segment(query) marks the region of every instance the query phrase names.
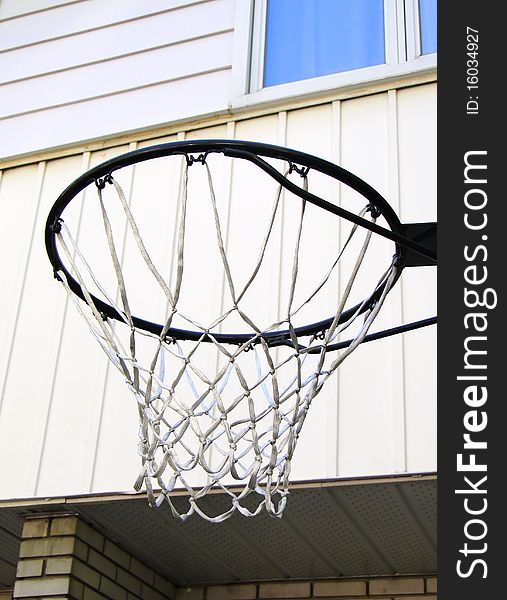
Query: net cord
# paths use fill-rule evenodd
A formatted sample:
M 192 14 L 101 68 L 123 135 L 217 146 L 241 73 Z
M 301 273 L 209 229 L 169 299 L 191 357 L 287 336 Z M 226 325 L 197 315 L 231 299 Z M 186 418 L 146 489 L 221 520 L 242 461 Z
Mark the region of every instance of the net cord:
M 176 280 L 172 291 L 152 261 L 121 186 L 111 175 L 107 181 L 114 189 L 141 257 L 165 296 L 169 309 L 164 327 L 158 337 L 134 327 L 126 285 L 102 188 L 97 186 L 102 222 L 116 281 L 120 304 L 112 299 L 98 280 L 63 221 L 57 239 L 83 291 L 89 313 L 71 291 L 65 277 L 61 277 L 63 285 L 107 356 L 124 376 L 137 401 L 139 420 L 139 449 L 141 469 L 134 488 L 139 490 L 144 482 L 151 505 L 158 506 L 166 499 L 173 515 L 184 520 L 194 513 L 214 523 L 220 522 L 237 512 L 252 517 L 264 509 L 272 516 L 280 517 L 286 505 L 292 456 L 311 403 L 337 368 L 362 342 L 397 277 L 397 266 L 394 260 L 353 315 L 345 323 L 340 320 L 371 241 L 372 231 L 367 231 L 342 294 L 332 323 L 322 336 L 313 333 L 302 346 L 291 321 L 326 285 L 359 228 L 353 225 L 337 256 L 315 289 L 294 307 L 306 204 L 302 199 L 294 245 L 287 307 L 284 318 L 262 328 L 239 305 L 261 269 L 281 203 L 282 185 L 277 188 L 259 253 L 253 269 L 239 293 L 234 283 L 226 250 L 211 170 L 204 159 L 217 245 L 232 305 L 207 326 L 181 313 L 178 308 L 183 282 L 188 194 L 189 162 L 184 165 L 177 237 L 177 259 Z M 235 311 L 254 333 L 250 340 L 232 349 L 218 343 L 213 333 Z M 120 315 L 123 323 L 130 331 L 127 351 L 113 326 L 98 312 L 89 289 L 94 284 Z M 204 340 L 210 341 L 225 362 L 211 378 L 191 361 Z M 203 334 L 198 340 L 184 345 L 176 340 L 171 344 L 166 338 L 176 313 Z M 356 320 L 365 307 L 362 324 L 350 345 L 331 362 L 327 361 L 326 348 Z M 279 359 L 262 335 L 278 329 L 285 324 L 290 333 L 291 353 Z M 228 509 L 212 517 L 197 502 L 215 488 L 221 489 L 232 503 Z M 136 345 L 140 335 L 157 340 L 155 350 L 147 365 L 139 361 Z M 249 383 L 239 363 L 253 349 L 256 381 Z M 188 494 L 189 510 L 178 510 L 170 493 L 181 484 Z M 191 487 L 184 474 L 200 467 L 207 476 L 207 482 L 198 489 Z M 227 402 L 224 395 L 233 374 L 243 391 Z M 293 361 L 295 370 L 288 382 L 280 390 L 279 371 Z M 310 373 L 303 373 L 312 348 L 320 346 L 317 363 Z M 220 480 L 226 477 L 245 484 L 241 492 L 234 491 Z M 241 503 L 254 492 L 261 499 L 253 510 Z M 243 404 L 248 408 L 244 417 L 234 420 L 233 412 Z M 169 380 L 167 362 L 180 366 Z M 186 439 L 191 432 L 199 447 L 191 447 Z M 381 285 L 384 289 L 376 301 L 370 301 Z M 308 191 L 308 176 L 303 173 L 303 190 Z M 367 205 L 358 213 L 362 218 L 370 211 Z M 208 460 L 211 446 L 214 450 L 214 465 Z M 264 399 L 261 407 L 254 398 L 258 393 Z M 212 420 L 205 429 L 203 416 Z M 282 174 L 286 179 L 291 173 L 290 167 Z

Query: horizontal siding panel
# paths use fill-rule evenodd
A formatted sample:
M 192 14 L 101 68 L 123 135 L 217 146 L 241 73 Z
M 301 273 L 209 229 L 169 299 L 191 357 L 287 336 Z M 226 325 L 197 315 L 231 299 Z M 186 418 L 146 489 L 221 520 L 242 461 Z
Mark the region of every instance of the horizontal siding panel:
M 15 83 L 4 86 L 2 90 L 2 101 L 0 109 L 0 118 L 77 102 L 136 89 L 139 97 L 144 93 L 139 88 L 173 80 L 191 77 L 196 74 L 230 68 L 232 49 L 232 33 L 226 33 L 126 57 Z
M 5 156 L 26 153 L 28 148 L 32 151 L 75 143 L 76 139 L 83 141 L 115 135 L 124 132 L 151 128 L 155 125 L 161 125 L 188 118 L 194 115 L 215 114 L 226 111 L 230 76 L 230 68 L 189 78 L 150 86 L 145 88 L 126 92 L 11 118 L 0 121 L 0 138 L 3 144 L 3 152 Z
M 183 41 L 213 34 L 233 28 L 234 8 L 233 0 L 218 0 L 197 6 L 191 6 L 157 15 L 80 33 L 60 39 L 44 42 L 8 52 L 0 53 L 0 83 L 31 77 L 96 62 L 104 62 L 113 58 L 147 50 L 152 48 L 168 46 Z M 146 55 L 146 60 L 151 60 L 150 55 Z
M 36 12 L 51 9 L 68 4 L 86 1 L 87 0 L 2 0 L 0 3 L 0 20 L 9 19 Z
M 0 22 L 0 51 L 41 42 L 45 40 L 68 36 L 77 33 L 111 25 L 120 22 L 196 4 L 213 0 L 151 0 L 147 2 L 139 2 L 139 0 L 122 0 L 113 2 L 101 0 L 89 0 L 82 2 L 65 4 L 43 11 Z

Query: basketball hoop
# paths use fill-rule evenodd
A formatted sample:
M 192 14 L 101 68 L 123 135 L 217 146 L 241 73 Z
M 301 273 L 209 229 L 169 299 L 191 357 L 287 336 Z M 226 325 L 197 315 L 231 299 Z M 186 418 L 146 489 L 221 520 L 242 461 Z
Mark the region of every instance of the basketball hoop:
M 286 504 L 291 462 L 310 404 L 342 362 L 363 342 L 435 323 L 434 318 L 370 334 L 369 329 L 406 265 L 436 263 L 434 250 L 410 237 L 410 226 L 402 224 L 388 203 L 369 185 L 346 170 L 314 156 L 266 144 L 228 140 L 205 140 L 163 144 L 130 152 L 95 167 L 74 181 L 60 196 L 49 213 L 46 228 L 46 248 L 57 280 L 61 283 L 113 365 L 119 370 L 137 401 L 139 420 L 139 449 L 142 465 L 135 489 L 145 485 L 151 506 L 168 502 L 173 514 L 183 520 L 195 512 L 211 522 L 221 522 L 237 511 L 248 517 L 264 511 L 279 518 Z M 156 160 L 178 162 L 174 168 L 160 162 L 162 172 L 179 171 L 174 217 L 174 248 L 169 257 L 170 266 L 155 263 L 149 243 L 168 246 L 164 234 L 139 226 L 139 216 L 130 204 L 122 179 L 147 162 Z M 219 161 L 226 161 L 231 174 L 238 164 L 248 166 L 271 192 L 269 203 L 259 183 L 259 211 L 264 210 L 264 230 L 255 236 L 243 221 L 245 249 L 256 245 L 256 254 L 247 268 L 240 249 L 233 252 L 228 241 L 228 218 L 221 203 L 215 172 Z M 308 221 L 318 213 L 341 223 L 341 239 L 327 265 L 305 277 L 310 286 L 302 291 L 302 244 L 310 245 L 305 233 Z M 266 320 L 257 314 L 263 291 L 254 289 L 277 253 L 276 235 L 291 247 L 290 264 L 280 278 L 284 285 L 276 312 Z M 89 246 L 92 250 L 101 231 L 106 256 L 97 262 L 91 261 L 80 237 L 79 219 L 65 218 L 72 202 L 95 210 L 100 229 Z M 355 213 L 312 191 L 313 178 L 322 184 L 348 187 L 360 202 Z M 358 298 L 354 296 L 367 256 L 376 253 L 374 238 L 384 245 L 385 263 Z M 158 321 L 139 316 L 131 297 L 146 286 L 156 294 L 164 313 Z M 219 515 L 206 514 L 198 501 L 216 488 L 230 497 L 230 507 Z M 331 314 L 313 323 L 301 322 L 305 315 L 316 306 L 324 291 L 334 299 Z M 182 485 L 188 494 L 188 509 L 177 511 L 170 493 Z M 202 308 L 218 307 L 212 317 L 188 313 L 185 300 L 194 305 L 197 294 Z M 121 253 L 128 239 L 137 264 L 131 273 Z M 198 252 L 202 276 L 192 281 L 192 254 Z M 210 291 L 204 287 L 204 278 L 221 291 L 220 302 L 212 303 Z M 216 254 L 216 270 L 201 268 L 211 251 Z M 193 230 L 189 210 L 199 211 L 199 236 Z M 109 264 L 109 281 L 102 278 L 106 260 Z M 199 238 L 203 236 L 214 243 L 206 245 Z M 341 264 L 340 281 L 338 287 L 336 273 Z

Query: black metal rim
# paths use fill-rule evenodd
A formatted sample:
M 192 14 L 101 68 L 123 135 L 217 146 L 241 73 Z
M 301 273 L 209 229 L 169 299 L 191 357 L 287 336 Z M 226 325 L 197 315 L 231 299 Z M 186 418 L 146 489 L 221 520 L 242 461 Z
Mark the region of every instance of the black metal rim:
M 46 222 L 45 235 L 46 250 L 56 277 L 60 277 L 59 272 L 63 272 L 73 293 L 85 301 L 81 287 L 64 265 L 58 253 L 56 235 L 60 228 L 61 215 L 70 202 L 90 184 L 103 184 L 105 178 L 122 168 L 156 158 L 173 155 L 184 155 L 189 163 L 205 160 L 209 153 L 221 153 L 226 156 L 249 160 L 275 178 L 282 186 L 312 204 L 355 223 L 395 242 L 395 258 L 398 270 L 396 281 L 406 264 L 407 247 L 427 256 L 427 251 L 404 235 L 404 227 L 386 200 L 373 188 L 363 180 L 346 170 L 326 160 L 294 150 L 256 142 L 232 140 L 194 140 L 167 143 L 134 150 L 109 160 L 87 171 L 67 187 L 58 198 L 51 209 Z M 316 170 L 341 182 L 358 192 L 368 201 L 371 210 L 384 217 L 390 229 L 377 225 L 330 203 L 300 188 L 284 177 L 262 158 L 272 158 L 287 161 L 292 168 L 301 174 Z M 265 333 L 260 336 L 256 334 L 213 333 L 213 338 L 219 343 L 242 344 L 261 337 L 271 346 L 284 345 L 290 340 L 290 332 L 286 330 Z M 308 336 L 327 330 L 335 317 L 330 318 L 294 329 L 298 337 Z M 202 339 L 211 341 L 203 332 L 173 328 L 167 331 L 166 339 L 197 340 Z M 124 322 L 124 317 L 107 303 L 92 295 L 92 299 L 102 316 Z M 133 323 L 138 328 L 160 336 L 164 325 L 133 316 Z M 360 308 L 359 304 L 344 311 L 339 322 L 344 322 Z M 370 304 L 379 298 L 386 285 L 382 284 L 371 297 Z M 366 304 L 360 312 L 367 309 Z

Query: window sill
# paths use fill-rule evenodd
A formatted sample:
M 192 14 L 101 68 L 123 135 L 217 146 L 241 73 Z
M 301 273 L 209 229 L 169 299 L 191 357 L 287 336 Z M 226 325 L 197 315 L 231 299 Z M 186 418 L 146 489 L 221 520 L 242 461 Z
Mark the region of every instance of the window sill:
M 331 94 L 338 99 L 362 95 L 396 87 L 402 87 L 436 80 L 437 66 L 437 54 L 429 54 L 408 62 L 386 65 L 381 65 L 278 85 L 267 87 L 251 93 L 243 94 L 232 94 L 229 110 L 234 111 L 250 108 L 255 108 L 265 105 L 274 105 L 313 98 L 317 96 L 327 96 Z

